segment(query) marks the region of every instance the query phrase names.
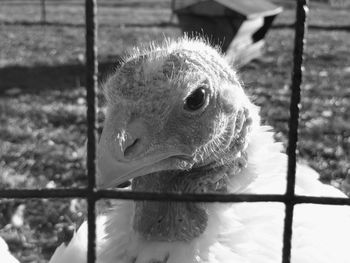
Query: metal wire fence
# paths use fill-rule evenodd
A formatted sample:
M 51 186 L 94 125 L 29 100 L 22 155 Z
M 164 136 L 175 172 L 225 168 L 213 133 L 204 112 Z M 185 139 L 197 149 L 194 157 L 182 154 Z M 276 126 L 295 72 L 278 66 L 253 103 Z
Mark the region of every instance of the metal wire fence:
M 305 36 L 307 24 L 306 20 L 308 11 L 308 5 L 307 0 L 297 0 L 295 30 L 294 53 L 294 62 L 292 74 L 289 131 L 288 160 L 287 188 L 285 195 L 223 194 L 193 194 L 136 192 L 121 190 L 110 190 L 96 189 L 96 183 L 95 179 L 96 169 L 97 117 L 97 76 L 98 72 L 97 68 L 98 64 L 97 59 L 97 5 L 96 0 L 85 0 L 85 6 L 86 28 L 86 80 L 87 102 L 87 136 L 88 140 L 87 151 L 87 168 L 88 184 L 87 188 L 81 189 L 37 189 L 33 190 L 25 189 L 9 189 L 0 191 L 0 198 L 83 198 L 87 200 L 88 206 L 88 214 L 87 218 L 88 228 L 88 242 L 87 263 L 94 263 L 96 260 L 96 242 L 95 205 L 98 200 L 103 198 L 137 200 L 177 201 L 190 202 L 279 202 L 285 204 L 285 215 L 283 241 L 282 263 L 290 263 L 293 217 L 294 205 L 302 203 L 322 204 L 335 205 L 350 205 L 350 199 L 346 198 L 318 197 L 296 196 L 294 191 L 295 185 L 296 163 L 296 150 L 298 138 L 298 128 L 300 93 L 300 88 L 302 80 L 303 58 L 303 50 L 305 42 Z

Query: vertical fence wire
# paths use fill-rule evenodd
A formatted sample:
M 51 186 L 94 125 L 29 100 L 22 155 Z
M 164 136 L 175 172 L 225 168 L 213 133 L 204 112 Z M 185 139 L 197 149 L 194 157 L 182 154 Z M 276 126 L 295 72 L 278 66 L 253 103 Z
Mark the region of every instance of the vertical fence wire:
M 88 230 L 87 263 L 94 263 L 96 258 L 96 225 L 95 218 L 96 220 L 95 205 L 97 200 L 95 191 L 96 181 L 95 177 L 96 171 L 96 155 L 97 133 L 97 90 L 98 82 L 97 77 L 98 73 L 97 50 L 97 20 L 96 22 L 97 7 L 96 0 L 85 0 L 85 7 L 86 31 L 86 84 L 87 116 L 87 165 L 88 185 L 87 190 L 88 214 L 87 218 Z
M 299 109 L 300 103 L 300 93 L 301 91 L 300 86 L 302 81 L 303 61 L 303 52 L 305 41 L 305 33 L 307 25 L 306 19 L 308 11 L 308 0 L 297 0 L 296 14 L 295 33 L 293 60 L 293 65 L 291 89 L 290 114 L 289 123 L 289 137 L 287 153 L 288 153 L 288 162 L 287 183 L 286 194 L 287 200 L 286 205 L 284 225 L 283 244 L 283 248 L 282 263 L 290 263 L 292 241 L 292 231 L 294 208 L 295 188 L 296 166 L 296 155 L 298 136 Z

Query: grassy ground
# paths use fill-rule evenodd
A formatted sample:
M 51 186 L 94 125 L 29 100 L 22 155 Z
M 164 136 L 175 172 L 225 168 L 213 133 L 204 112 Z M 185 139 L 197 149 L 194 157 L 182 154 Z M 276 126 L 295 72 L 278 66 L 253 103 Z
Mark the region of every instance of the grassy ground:
M 84 56 L 84 10 L 77 0 L 72 4 L 48 5 L 47 22 L 45 26 L 40 25 L 40 14 L 38 5 L 2 4 L 0 13 L 0 188 L 24 187 L 28 188 L 82 186 L 86 185 L 85 168 L 85 125 Z M 300 128 L 299 156 L 317 170 L 324 181 L 336 183 L 350 173 L 350 90 L 350 52 L 348 47 L 350 31 L 310 29 L 307 40 Z M 79 199 L 58 201 L 48 200 L 2 200 L 0 204 L 0 235 L 4 236 L 14 254 L 24 262 L 46 262 L 57 245 L 71 235 L 71 229 L 82 221 L 85 213 L 85 203 Z M 268 46 L 264 56 L 239 70 L 248 92 L 256 103 L 262 108 L 263 121 L 276 129 L 278 139 L 286 142 L 288 127 L 289 88 L 292 62 L 293 30 L 281 26 L 294 23 L 293 2 L 284 1 L 285 10 L 275 22 L 279 27 L 270 31 L 267 37 Z M 101 63 L 101 81 L 121 54 L 132 46 L 152 40 L 162 40 L 164 36 L 173 37 L 180 35 L 180 31 L 176 26 L 176 19 L 169 23 L 170 15 L 169 2 L 147 1 L 141 4 L 135 1 L 113 6 L 110 1 L 104 0 L 99 10 L 99 56 Z M 348 10 L 312 3 L 310 23 L 317 26 L 343 26 L 349 24 Z M 103 120 L 103 111 L 99 112 L 99 120 Z M 100 96 L 100 106 L 104 102 Z

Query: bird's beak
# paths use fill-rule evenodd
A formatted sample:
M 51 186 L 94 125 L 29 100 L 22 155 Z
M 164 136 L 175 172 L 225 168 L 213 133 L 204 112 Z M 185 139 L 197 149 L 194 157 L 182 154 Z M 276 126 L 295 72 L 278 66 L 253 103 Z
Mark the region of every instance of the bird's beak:
M 130 162 L 123 162 L 116 159 L 109 150 L 109 145 L 100 142 L 98 147 L 97 170 L 98 173 L 97 182 L 98 187 L 105 188 L 114 187 L 119 185 L 134 178 L 144 175 L 163 170 L 171 166 L 170 157 L 178 155 L 174 153 L 158 155 L 155 155 Z
M 167 170 L 172 168 L 173 162 L 172 157 L 185 156 L 182 153 L 175 150 L 150 151 L 150 136 L 151 132 L 148 127 L 143 121 L 138 119 L 128 123 L 126 120 L 119 116 L 113 116 L 111 115 L 106 118 L 105 124 L 97 150 L 97 173 L 98 171 L 97 183 L 98 187 L 106 188 L 117 186 L 136 177 L 163 170 Z

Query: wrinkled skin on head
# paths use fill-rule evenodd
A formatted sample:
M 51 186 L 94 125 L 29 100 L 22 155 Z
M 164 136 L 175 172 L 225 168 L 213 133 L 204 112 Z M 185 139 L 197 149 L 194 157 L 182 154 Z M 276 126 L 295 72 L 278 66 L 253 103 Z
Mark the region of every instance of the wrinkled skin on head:
M 113 187 L 126 180 L 133 179 L 132 190 L 163 192 L 225 192 L 228 178 L 242 169 L 246 160 L 244 152 L 248 142 L 250 129 L 255 121 L 256 115 L 254 107 L 244 93 L 235 73 L 215 49 L 200 41 L 182 39 L 177 42 L 167 43 L 162 46 L 136 52 L 126 60 L 106 84 L 107 112 L 105 124 L 98 151 L 99 182 L 101 186 Z M 200 235 L 205 230 L 207 219 L 205 205 L 191 203 L 187 204 L 164 202 L 137 202 L 135 210 L 134 229 L 149 240 L 188 241 Z

